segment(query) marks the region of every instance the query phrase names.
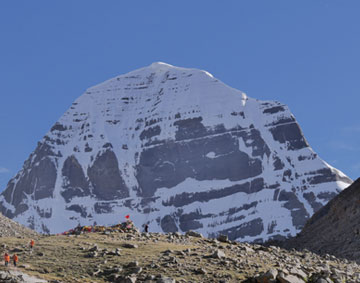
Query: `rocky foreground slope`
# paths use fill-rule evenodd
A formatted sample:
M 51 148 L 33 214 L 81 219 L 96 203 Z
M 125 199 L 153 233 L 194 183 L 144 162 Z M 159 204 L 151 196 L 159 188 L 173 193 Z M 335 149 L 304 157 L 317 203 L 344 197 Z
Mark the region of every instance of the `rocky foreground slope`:
M 321 254 L 327 253 L 346 258 L 360 262 L 360 179 L 357 179 L 351 186 L 347 188 L 316 213 L 312 217 L 298 236 L 281 244 L 289 248 L 294 247 L 300 249 L 305 248 Z
M 37 232 L 26 227 L 4 216 L 0 213 L 0 237 L 21 237 L 25 238 L 34 237 L 38 235 L 38 233 Z
M 11 238 L 3 238 L 0 252 L 8 251 L 15 252 L 19 255 L 19 265 L 17 270 L 54 283 L 65 282 L 115 282 L 119 283 L 141 282 L 156 283 L 195 282 L 286 282 L 295 283 L 314 282 L 318 283 L 335 282 L 360 282 L 360 266 L 354 262 L 346 260 L 341 260 L 329 255 L 322 257 L 308 251 L 289 251 L 272 246 L 268 247 L 228 241 L 226 237 L 221 237 L 217 240 L 204 238 L 196 232 L 188 232 L 185 236 L 178 233 L 160 234 L 155 233 L 145 234 L 133 230 L 128 232 L 108 231 L 68 236 L 39 236 L 36 240 L 35 250 L 30 254 L 27 239 Z M 4 282 L 1 278 L 6 276 L 5 271 L 0 273 L 0 282 Z M 0 266 L 0 270 L 6 270 L 5 266 Z
M 79 224 L 86 225 L 96 223 L 104 225 L 115 224 L 129 213 L 137 226 L 147 223 L 154 232 L 182 232 L 193 230 L 212 237 L 223 234 L 234 240 L 245 241 L 260 241 L 291 236 L 299 232 L 309 217 L 352 182 L 349 178 L 319 158 L 306 141 L 298 124 L 286 105 L 273 101 L 261 101 L 249 97 L 242 92 L 227 86 L 205 71 L 181 68 L 162 63 L 155 63 L 147 67 L 116 77 L 89 89 L 79 97 L 43 138 L 15 177 L 9 181 L 7 187 L 0 197 L 0 209 L 3 214 L 40 232 L 49 233 L 59 233 Z

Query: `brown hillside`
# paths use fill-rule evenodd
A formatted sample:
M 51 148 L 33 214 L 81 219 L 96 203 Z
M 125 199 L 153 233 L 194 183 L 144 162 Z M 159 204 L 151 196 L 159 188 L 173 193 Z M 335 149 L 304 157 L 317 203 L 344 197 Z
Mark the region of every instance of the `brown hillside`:
M 9 267 L 28 274 L 46 280 L 51 283 L 70 282 L 88 283 L 103 282 L 129 283 L 140 282 L 154 283 L 205 282 L 227 283 L 238 282 L 289 282 L 293 283 L 338 282 L 359 282 L 360 276 L 360 266 L 355 263 L 333 257 L 322 257 L 307 251 L 290 251 L 276 247 L 267 247 L 229 241 L 224 236 L 217 239 L 207 239 L 194 232 L 183 235 L 178 233 L 164 234 L 151 233 L 147 234 L 134 231 L 123 232 L 119 231 L 105 231 L 70 235 L 38 236 L 34 249 L 31 253 L 28 243 L 28 239 L 14 238 L 2 238 L 3 244 L 0 248 L 0 253 L 7 251 L 12 255 L 15 251 L 19 257 L 18 267 Z M 8 267 L 0 265 L 0 283 L 2 277 L 7 276 Z M 25 282 L 16 280 L 10 282 Z
M 343 191 L 326 205 L 313 215 L 309 220 L 302 231 L 298 236 L 287 241 L 284 245 L 289 248 L 307 249 L 321 254 L 328 253 L 336 256 L 358 261 L 360 261 L 360 177 L 350 186 Z

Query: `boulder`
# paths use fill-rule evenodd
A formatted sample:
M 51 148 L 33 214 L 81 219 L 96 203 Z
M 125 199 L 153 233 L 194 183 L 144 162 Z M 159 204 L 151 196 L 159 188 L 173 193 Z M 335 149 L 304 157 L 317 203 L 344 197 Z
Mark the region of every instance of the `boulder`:
M 123 244 L 124 249 L 125 248 L 129 248 L 132 249 L 135 248 L 133 249 L 138 248 L 138 245 L 130 243 L 127 243 Z
M 216 250 L 212 255 L 211 257 L 213 258 L 220 259 L 225 258 L 226 256 L 224 252 L 220 250 Z
M 270 270 L 263 274 L 255 278 L 257 283 L 267 283 L 274 282 L 276 279 L 278 272 L 276 269 L 270 269 Z
M 290 274 L 286 275 L 286 274 L 282 272 L 279 272 L 278 276 L 277 274 L 277 280 L 281 283 L 304 283 L 307 282 L 303 280 L 296 276 Z
M 227 243 L 229 240 L 227 235 L 220 234 L 217 238 L 218 241 L 222 242 Z
M 203 235 L 197 232 L 190 230 L 188 231 L 187 231 L 185 235 L 188 236 L 200 238 L 203 238 Z

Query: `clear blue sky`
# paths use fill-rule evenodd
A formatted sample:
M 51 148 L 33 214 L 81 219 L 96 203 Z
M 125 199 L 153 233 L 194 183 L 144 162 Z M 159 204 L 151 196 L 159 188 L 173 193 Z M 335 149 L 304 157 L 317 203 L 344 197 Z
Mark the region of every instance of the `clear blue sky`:
M 263 100 L 278 100 L 288 105 L 300 124 L 311 146 L 322 158 L 354 179 L 360 176 L 360 114 L 360 0 L 335 1 L 317 0 L 259 0 L 211 1 L 193 0 L 171 1 L 167 0 L 121 1 L 80 1 L 30 1 L 2 0 L 0 7 L 0 191 L 7 182 L 20 168 L 37 143 L 71 104 L 86 88 L 120 74 L 160 61 L 179 66 L 205 69 L 227 84 L 245 92 L 251 97 Z

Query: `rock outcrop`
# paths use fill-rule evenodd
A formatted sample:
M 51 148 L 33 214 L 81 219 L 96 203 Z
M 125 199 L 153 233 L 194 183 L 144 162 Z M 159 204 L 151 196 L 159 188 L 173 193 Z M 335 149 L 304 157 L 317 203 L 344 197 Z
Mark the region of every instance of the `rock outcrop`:
M 38 233 L 6 217 L 1 214 L 0 215 L 0 237 L 25 237 L 29 238 L 31 237 L 38 236 Z

